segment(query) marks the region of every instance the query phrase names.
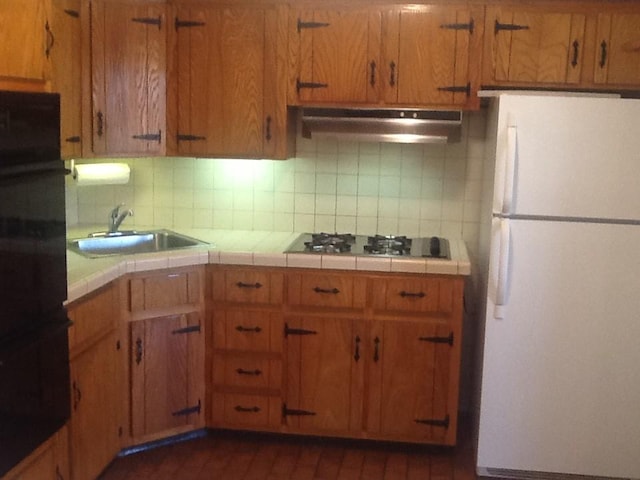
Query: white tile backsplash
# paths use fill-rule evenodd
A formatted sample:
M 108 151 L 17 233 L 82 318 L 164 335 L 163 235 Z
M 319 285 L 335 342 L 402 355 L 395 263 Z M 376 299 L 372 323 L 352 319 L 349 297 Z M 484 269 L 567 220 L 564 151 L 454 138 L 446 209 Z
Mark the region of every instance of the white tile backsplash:
M 297 138 L 297 157 L 288 161 L 167 158 L 118 159 L 130 164 L 132 171 L 130 184 L 123 186 L 96 186 L 78 187 L 71 179 L 67 179 L 67 220 L 69 225 L 106 222 L 109 211 L 118 203 L 126 203 L 136 213 L 124 222 L 124 227 L 161 226 L 169 228 L 211 228 L 283 231 L 349 231 L 360 234 L 441 235 L 466 239 L 470 252 L 475 253 L 479 226 L 479 202 L 482 197 L 485 117 L 482 112 L 465 114 L 462 140 L 459 144 L 441 145 L 359 143 Z

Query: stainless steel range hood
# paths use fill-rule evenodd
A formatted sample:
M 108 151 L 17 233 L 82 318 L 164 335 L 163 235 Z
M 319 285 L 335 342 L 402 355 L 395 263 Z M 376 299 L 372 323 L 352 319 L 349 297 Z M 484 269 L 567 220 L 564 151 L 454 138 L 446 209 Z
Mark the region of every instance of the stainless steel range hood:
M 302 137 L 313 138 L 327 137 L 357 141 L 404 143 L 454 143 L 460 141 L 461 133 L 462 111 L 448 111 L 408 109 L 350 109 L 328 108 L 303 108 L 301 118 Z

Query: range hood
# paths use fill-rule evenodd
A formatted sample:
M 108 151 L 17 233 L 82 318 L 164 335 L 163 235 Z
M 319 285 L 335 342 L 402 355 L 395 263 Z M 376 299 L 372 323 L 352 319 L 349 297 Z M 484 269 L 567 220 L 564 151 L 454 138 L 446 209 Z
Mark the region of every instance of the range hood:
M 301 118 L 302 137 L 307 138 L 316 138 L 327 137 L 345 140 L 372 142 L 411 143 L 454 143 L 460 141 L 461 133 L 462 111 L 403 109 L 352 109 L 330 108 L 303 108 Z

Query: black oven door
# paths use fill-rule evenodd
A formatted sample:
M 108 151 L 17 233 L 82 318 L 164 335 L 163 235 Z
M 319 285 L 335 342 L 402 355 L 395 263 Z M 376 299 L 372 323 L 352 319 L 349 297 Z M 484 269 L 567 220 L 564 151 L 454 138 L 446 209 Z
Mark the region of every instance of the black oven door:
M 70 399 L 67 331 L 69 323 L 63 310 L 58 318 L 53 319 L 36 332 L 12 340 L 9 344 L 0 342 L 0 431 L 0 477 L 64 425 L 70 414 Z

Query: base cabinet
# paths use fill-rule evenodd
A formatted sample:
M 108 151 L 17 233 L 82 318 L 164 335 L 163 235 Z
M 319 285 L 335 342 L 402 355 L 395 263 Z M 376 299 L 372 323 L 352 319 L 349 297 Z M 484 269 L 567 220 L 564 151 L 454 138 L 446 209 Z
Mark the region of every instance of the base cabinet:
M 70 479 L 69 468 L 68 449 L 69 445 L 68 430 L 66 425 L 40 446 L 26 458 L 10 471 L 2 477 L 2 480 L 66 480 Z

